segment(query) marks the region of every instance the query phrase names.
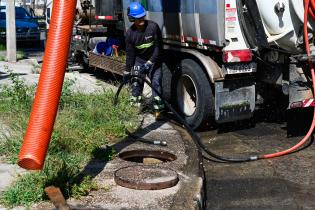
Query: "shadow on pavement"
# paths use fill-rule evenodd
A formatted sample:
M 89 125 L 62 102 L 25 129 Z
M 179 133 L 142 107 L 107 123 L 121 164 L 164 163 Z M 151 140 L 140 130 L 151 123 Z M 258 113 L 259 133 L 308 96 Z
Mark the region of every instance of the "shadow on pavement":
M 95 69 L 91 67 L 92 68 L 86 69 L 84 69 L 79 72 L 86 73 L 87 73 L 96 78 L 108 84 L 116 86 L 119 86 L 122 79 L 120 75 L 117 75 L 113 73 L 104 71 L 105 70 L 99 69 Z
M 310 127 L 312 121 L 313 115 L 313 108 L 309 108 L 290 110 L 279 110 L 279 109 L 271 107 L 267 109 L 256 110 L 252 119 L 234 122 L 221 124 L 216 124 L 212 127 L 208 126 L 201 131 L 213 130 L 217 130 L 218 134 L 227 133 L 229 132 L 245 130 L 255 128 L 257 124 L 266 123 L 277 124 L 281 126 L 281 128 L 287 132 L 287 137 L 293 137 L 304 136 L 308 131 Z
M 11 76 L 9 74 L 2 72 L 0 72 L 0 80 L 3 80 L 8 78 Z M 28 75 L 26 73 L 16 73 L 18 74 L 14 74 L 19 76 Z
M 8 74 L 0 71 L 0 80 L 8 78 L 10 76 Z

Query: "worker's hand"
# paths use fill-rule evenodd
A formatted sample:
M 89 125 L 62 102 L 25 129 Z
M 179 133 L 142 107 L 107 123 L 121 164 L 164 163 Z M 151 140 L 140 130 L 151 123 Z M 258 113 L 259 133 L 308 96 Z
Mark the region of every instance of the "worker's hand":
M 153 63 L 150 61 L 148 61 L 140 67 L 140 73 L 143 74 L 147 74 L 153 66 Z
M 129 82 L 130 78 L 130 72 L 126 71 L 124 71 L 123 74 L 123 78 L 122 82 L 125 84 Z

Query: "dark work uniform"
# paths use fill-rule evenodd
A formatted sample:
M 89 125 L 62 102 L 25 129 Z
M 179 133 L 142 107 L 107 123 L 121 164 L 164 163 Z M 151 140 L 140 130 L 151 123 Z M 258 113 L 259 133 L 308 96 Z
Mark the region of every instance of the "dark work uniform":
M 161 61 L 162 41 L 162 37 L 161 32 L 159 26 L 155 22 L 148 20 L 145 21 L 145 26 L 143 31 L 138 31 L 134 25 L 131 26 L 126 33 L 126 63 L 127 71 L 131 71 L 131 69 L 137 66 L 144 64 L 148 61 L 152 61 L 153 66 L 148 74 L 152 84 L 153 88 L 161 93 Z M 132 94 L 134 97 L 138 97 L 142 95 L 143 88 L 144 84 L 142 80 L 138 80 L 132 84 Z M 153 98 L 157 97 L 157 95 L 153 90 Z

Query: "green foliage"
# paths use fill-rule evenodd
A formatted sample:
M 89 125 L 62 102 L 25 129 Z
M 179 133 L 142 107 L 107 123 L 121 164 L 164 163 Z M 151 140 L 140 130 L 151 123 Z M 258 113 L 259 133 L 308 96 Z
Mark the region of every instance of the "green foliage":
M 32 66 L 31 70 L 32 74 L 39 74 L 41 72 L 42 64 L 32 64 Z
M 77 198 L 78 197 L 88 195 L 88 193 L 92 190 L 97 190 L 98 188 L 97 183 L 94 181 L 93 181 L 92 177 L 88 176 L 87 176 L 83 178 L 82 182 L 81 182 L 78 184 L 74 184 L 71 191 L 72 196 Z
M 116 154 L 116 152 L 115 148 L 108 146 L 106 148 L 100 147 L 94 149 L 92 153 L 94 158 L 105 161 L 109 161 L 115 158 Z
M 19 60 L 27 58 L 26 57 L 24 52 L 22 51 L 17 51 L 16 55 L 16 59 Z
M 45 199 L 44 188 L 51 185 L 58 186 L 66 197 L 85 195 L 91 190 L 98 188 L 91 178 L 81 173 L 82 167 L 93 158 L 105 161 L 108 161 L 115 157 L 116 151 L 111 147 L 105 146 L 113 141 L 126 136 L 124 122 L 135 118 L 137 112 L 130 106 L 128 101 L 129 95 L 126 90 L 122 91 L 120 98 L 120 103 L 115 107 L 112 102 L 115 94 L 113 91 L 104 91 L 100 93 L 87 95 L 82 93 L 75 93 L 71 91 L 71 86 L 77 81 L 73 80 L 66 80 L 63 87 L 63 91 L 60 100 L 59 109 L 47 155 L 44 168 L 41 172 L 29 173 L 20 177 L 3 195 L 2 202 L 8 206 L 25 205 L 30 205 L 35 202 Z M 0 141 L 0 155 L 4 155 L 11 162 L 16 162 L 18 153 L 21 146 L 24 133 L 26 129 L 35 89 L 27 87 L 23 81 L 19 76 L 8 70 L 12 85 L 4 87 L 0 89 L 0 119 L 6 122 L 14 132 L 6 141 Z
M 16 206 L 19 205 L 30 205 L 31 203 L 40 201 L 44 195 L 44 192 L 42 188 L 44 183 L 45 177 L 43 173 L 41 172 L 36 172 L 34 173 L 26 174 L 18 178 L 18 180 L 14 185 L 10 187 L 10 189 L 4 192 L 2 196 L 2 203 L 10 207 Z
M 20 149 L 22 144 L 21 140 L 14 135 L 15 136 L 12 136 L 6 140 L 1 142 L 0 145 L 0 153 L 1 155 L 5 155 L 7 158 L 8 162 L 13 164 L 16 163 L 17 159 L 17 155 Z
M 30 87 L 26 85 L 24 80 L 20 78 L 18 74 L 15 73 L 6 66 L 5 65 L 5 70 L 9 75 L 9 79 L 11 80 L 12 84 L 13 85 L 8 86 L 4 86 L 3 89 L 0 94 L 2 100 L 6 99 L 8 103 L 3 104 L 3 105 L 8 107 L 1 107 L 8 111 L 7 108 L 11 111 L 13 107 L 14 110 L 25 109 L 30 108 L 30 107 L 34 92 L 34 87 Z M 0 110 L 3 111 L 2 109 Z
M 4 44 L 0 44 L 0 51 L 6 51 L 6 46 Z

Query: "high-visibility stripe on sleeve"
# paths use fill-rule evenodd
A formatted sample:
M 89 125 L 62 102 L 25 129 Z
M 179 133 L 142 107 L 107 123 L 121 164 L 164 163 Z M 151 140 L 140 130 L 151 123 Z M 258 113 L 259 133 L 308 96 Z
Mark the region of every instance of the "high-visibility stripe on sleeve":
M 151 43 L 147 43 L 136 46 L 137 49 L 143 49 L 148 48 L 152 46 L 153 46 L 154 42 L 149 42 Z

